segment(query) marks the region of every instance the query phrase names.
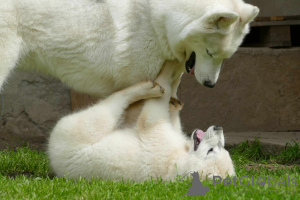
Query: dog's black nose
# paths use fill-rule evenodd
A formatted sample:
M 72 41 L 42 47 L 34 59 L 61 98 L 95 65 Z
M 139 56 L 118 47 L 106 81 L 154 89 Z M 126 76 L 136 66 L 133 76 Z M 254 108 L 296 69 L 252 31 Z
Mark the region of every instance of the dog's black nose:
M 220 126 L 215 126 L 212 128 L 216 131 L 218 130 L 222 130 L 224 129 Z
M 207 87 L 212 88 L 216 85 L 210 81 L 206 81 L 202 84 Z

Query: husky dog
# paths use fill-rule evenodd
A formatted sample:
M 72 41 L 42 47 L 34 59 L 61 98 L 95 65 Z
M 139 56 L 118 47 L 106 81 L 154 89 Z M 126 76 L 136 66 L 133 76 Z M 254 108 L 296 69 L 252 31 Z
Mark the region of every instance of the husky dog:
M 113 93 L 142 81 L 155 80 L 163 65 L 167 61 L 175 61 L 183 66 L 186 64 L 186 71 L 194 75 L 199 82 L 208 87 L 213 87 L 217 81 L 223 60 L 230 57 L 236 50 L 249 30 L 249 22 L 260 12 L 257 7 L 245 3 L 241 0 L 174 0 L 116 0 L 0 0 L 0 90 L 11 71 L 17 66 L 24 68 L 38 70 L 52 75 L 76 90 L 100 97 L 105 97 Z
M 172 180 L 178 175 L 183 175 L 191 171 L 197 171 L 202 179 L 218 175 L 222 177 L 236 174 L 229 154 L 224 148 L 223 128 L 216 126 L 211 126 L 206 132 L 196 129 L 190 138 L 186 138 L 182 132 L 179 120 L 179 111 L 182 106 L 178 100 L 171 98 L 172 84 L 179 85 L 180 74 L 173 72 L 181 70 L 172 70 L 174 63 L 166 63 L 163 68 L 155 83 L 149 81 L 140 83 L 115 93 L 89 108 L 62 118 L 55 127 L 49 138 L 48 153 L 52 168 L 57 176 L 76 179 L 80 177 L 91 178 L 98 178 L 110 180 L 127 180 L 144 181 L 151 177 L 160 177 L 165 180 Z M 142 99 L 146 99 L 134 125 L 128 126 L 124 121 L 123 116 L 126 108 L 131 104 Z

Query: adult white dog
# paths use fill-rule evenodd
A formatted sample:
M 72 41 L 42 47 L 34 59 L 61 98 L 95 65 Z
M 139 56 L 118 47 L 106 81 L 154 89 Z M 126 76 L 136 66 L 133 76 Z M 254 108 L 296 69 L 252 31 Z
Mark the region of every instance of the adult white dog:
M 166 180 L 174 179 L 178 175 L 183 175 L 191 171 L 198 171 L 202 179 L 216 175 L 223 177 L 235 174 L 234 167 L 228 152 L 224 148 L 224 139 L 222 127 L 211 126 L 205 133 L 200 130 L 195 130 L 190 140 L 183 135 L 180 125 L 178 111 L 181 107 L 179 102 L 171 97 L 171 89 L 174 85 L 179 83 L 179 74 L 172 72 L 173 63 L 166 63 L 155 83 L 149 81 L 141 83 L 115 93 L 90 108 L 70 115 L 63 118 L 58 122 L 50 136 L 48 149 L 51 165 L 56 175 L 60 177 L 64 176 L 75 179 L 81 176 L 87 178 L 99 178 L 111 180 L 129 180 L 144 181 L 151 177 L 160 177 Z M 141 112 L 133 125 L 129 126 L 123 118 L 125 110 L 129 105 L 142 99 L 146 99 Z M 172 83 L 172 79 L 177 80 Z M 169 100 L 171 109 L 169 107 Z
M 258 13 L 258 8 L 239 0 L 121 0 L 0 0 L 0 89 L 9 74 L 16 66 L 43 71 L 56 77 L 71 87 L 79 91 L 102 97 L 106 96 L 141 81 L 154 80 L 166 61 L 174 60 L 183 66 L 186 62 L 186 69 L 189 73 L 194 74 L 199 82 L 209 87 L 213 87 L 218 79 L 222 61 L 232 55 L 236 50 L 249 30 L 249 23 Z

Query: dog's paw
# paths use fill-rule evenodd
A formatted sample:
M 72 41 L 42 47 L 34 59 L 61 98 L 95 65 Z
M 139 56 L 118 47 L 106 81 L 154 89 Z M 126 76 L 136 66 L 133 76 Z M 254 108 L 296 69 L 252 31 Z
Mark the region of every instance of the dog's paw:
M 182 110 L 182 109 L 184 105 L 184 103 L 183 103 L 179 100 L 175 98 L 171 97 L 169 102 L 170 110 L 173 111 L 177 111 Z

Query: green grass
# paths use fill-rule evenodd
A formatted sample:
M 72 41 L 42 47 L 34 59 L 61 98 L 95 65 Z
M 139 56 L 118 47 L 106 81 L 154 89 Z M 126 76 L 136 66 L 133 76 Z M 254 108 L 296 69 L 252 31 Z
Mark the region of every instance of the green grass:
M 259 138 L 254 138 L 256 139 L 252 142 L 246 141 L 240 144 L 234 148 L 230 150 L 231 156 L 236 162 L 241 161 L 242 163 L 248 160 L 250 162 L 261 162 L 265 163 L 275 162 L 279 164 L 292 164 L 300 161 L 300 148 L 299 143 L 295 142 L 294 140 L 292 144 L 288 142 L 285 146 L 284 150 L 280 151 L 276 154 L 272 154 L 264 150 L 262 146 L 259 141 Z
M 49 162 L 45 153 L 33 150 L 23 146 L 15 151 L 9 150 L 0 151 L 0 199 L 103 199 L 183 199 L 183 183 L 178 180 L 173 182 L 156 179 L 147 181 L 143 183 L 131 182 L 111 182 L 100 180 L 90 180 L 80 179 L 75 181 L 62 178 L 58 178 L 54 176 L 49 169 Z M 250 184 L 252 174 L 256 179 L 260 176 L 266 178 L 270 177 L 278 180 L 284 178 L 285 186 L 279 186 L 269 187 L 268 182 L 263 186 L 257 185 L 255 179 L 253 186 L 244 187 L 240 185 L 227 187 L 220 183 L 213 187 L 212 180 L 204 180 L 202 184 L 209 187 L 209 192 L 203 197 L 188 197 L 195 199 L 278 199 L 300 199 L 300 166 L 294 163 L 300 160 L 300 154 L 299 143 L 287 144 L 285 149 L 276 155 L 272 155 L 264 151 L 257 139 L 254 143 L 245 142 L 229 150 L 236 167 L 237 177 L 247 176 L 250 178 L 244 178 L 242 182 L 244 185 L 248 180 Z M 292 177 L 297 179 L 298 187 L 287 186 L 287 174 L 291 181 Z M 244 165 L 256 165 L 263 162 L 265 165 L 247 170 Z M 186 191 L 191 185 L 191 179 L 184 182 Z M 293 165 L 289 167 L 280 165 L 278 163 Z M 272 166 L 272 171 L 268 166 Z M 274 184 L 274 180 L 269 183 Z

